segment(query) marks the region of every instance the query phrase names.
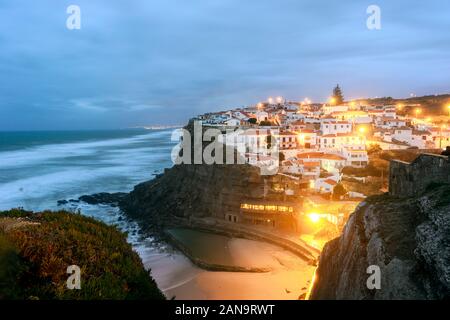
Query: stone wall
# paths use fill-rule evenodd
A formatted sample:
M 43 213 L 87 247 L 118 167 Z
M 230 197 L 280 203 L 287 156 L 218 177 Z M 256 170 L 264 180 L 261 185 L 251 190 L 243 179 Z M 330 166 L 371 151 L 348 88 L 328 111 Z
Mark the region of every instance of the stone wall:
M 431 183 L 450 183 L 450 163 L 448 157 L 432 154 L 422 154 L 411 163 L 409 163 L 397 160 L 392 160 L 390 164 L 389 185 L 389 193 L 394 196 L 401 197 L 407 197 L 416 196 L 424 192 Z

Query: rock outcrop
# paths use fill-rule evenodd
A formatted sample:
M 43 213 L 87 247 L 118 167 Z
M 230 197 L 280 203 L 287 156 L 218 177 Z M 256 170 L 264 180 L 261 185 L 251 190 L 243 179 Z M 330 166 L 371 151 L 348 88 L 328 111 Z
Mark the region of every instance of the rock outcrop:
M 426 191 L 419 196 L 411 198 L 398 198 L 387 194 L 371 197 L 361 204 L 349 219 L 340 237 L 326 244 L 321 255 L 319 266 L 316 272 L 316 281 L 311 293 L 311 299 L 450 299 L 450 186 L 446 184 L 435 184 L 428 187 Z M 381 288 L 369 290 L 367 284 L 368 277 L 367 268 L 372 265 L 380 266 Z
M 143 227 L 152 227 L 168 223 L 175 218 L 202 217 L 217 217 L 224 218 L 225 214 L 238 212 L 241 200 L 245 198 L 262 198 L 264 194 L 264 179 L 259 173 L 259 169 L 248 165 L 185 165 L 181 164 L 165 170 L 164 174 L 150 181 L 139 184 L 124 198 L 120 201 L 119 205 L 128 216 L 139 221 Z

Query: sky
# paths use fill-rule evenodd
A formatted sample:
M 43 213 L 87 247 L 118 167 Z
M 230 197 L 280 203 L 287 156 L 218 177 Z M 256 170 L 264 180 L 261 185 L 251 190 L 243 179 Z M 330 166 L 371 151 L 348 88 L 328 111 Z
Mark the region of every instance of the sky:
M 420 95 L 450 92 L 450 1 L 372 0 L 269 0 L 73 0 L 69 1 L 35 0 L 0 0 L 0 130 L 55 130 L 123 128 L 143 125 L 182 124 L 197 114 L 254 104 L 271 96 L 283 96 L 290 100 L 302 100 L 306 97 L 316 102 L 326 101 L 334 86 L 339 83 L 346 98 L 386 96 L 407 97 L 412 93 Z M 369 30 L 366 25 L 368 5 L 379 5 L 381 12 L 381 30 Z M 81 11 L 81 30 L 69 30 L 66 26 L 68 5 L 78 5 Z

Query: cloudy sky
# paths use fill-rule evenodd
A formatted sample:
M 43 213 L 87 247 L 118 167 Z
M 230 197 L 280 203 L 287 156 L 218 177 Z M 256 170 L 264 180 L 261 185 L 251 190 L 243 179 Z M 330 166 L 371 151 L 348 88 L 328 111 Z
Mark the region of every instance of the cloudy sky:
M 132 0 L 128 1 L 96 0 L 53 1 L 49 0 L 0 0 L 0 130 L 117 128 L 154 124 L 183 124 L 191 116 L 208 111 L 250 104 L 278 95 L 293 99 L 309 98 L 315 101 L 325 101 L 336 83 L 340 84 L 347 98 L 384 96 L 405 97 L 412 93 L 419 95 L 450 92 L 450 3 L 438 0 L 419 1 L 401 0 L 344 0 Z M 66 29 L 67 8 L 72 3 L 81 8 L 81 30 Z M 381 8 L 381 30 L 367 30 L 367 6 L 375 4 Z

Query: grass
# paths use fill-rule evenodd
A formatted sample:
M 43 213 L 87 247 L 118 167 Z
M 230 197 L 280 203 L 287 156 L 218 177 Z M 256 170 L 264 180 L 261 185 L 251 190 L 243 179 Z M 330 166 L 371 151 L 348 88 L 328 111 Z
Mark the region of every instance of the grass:
M 53 212 L 48 211 L 36 213 L 16 209 L 8 211 L 0 212 L 0 218 L 11 218 L 29 221 L 34 223 L 11 228 L 7 231 L 0 229 L 0 292 L 3 299 L 26 299 L 30 298 L 47 299 L 79 299 L 83 300 L 100 299 L 163 299 L 164 297 L 149 274 L 145 269 L 138 255 L 132 249 L 131 245 L 127 243 L 126 236 L 114 227 L 84 216 L 63 211 Z M 78 265 L 81 269 L 81 290 L 68 290 L 66 286 L 68 275 L 66 271 L 69 265 Z

